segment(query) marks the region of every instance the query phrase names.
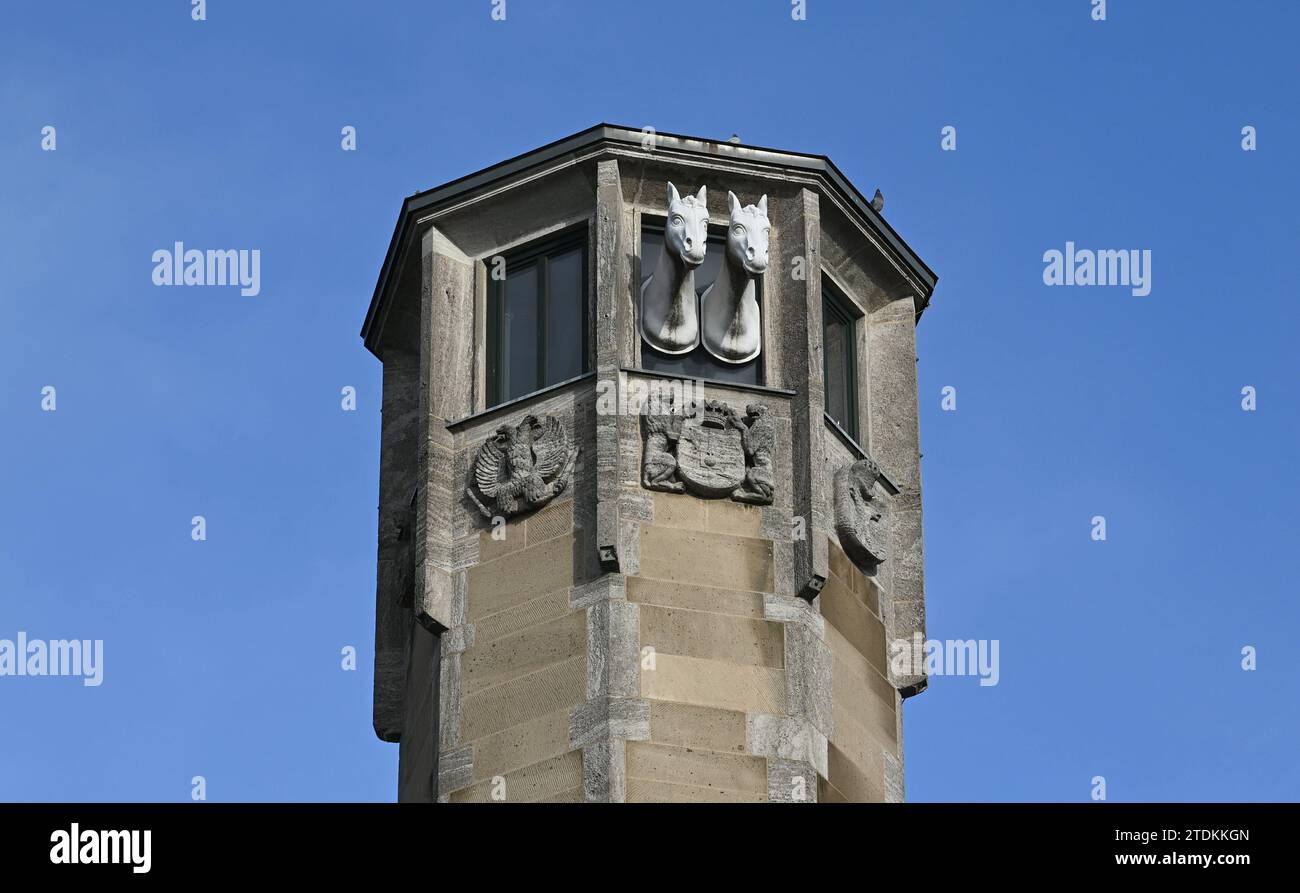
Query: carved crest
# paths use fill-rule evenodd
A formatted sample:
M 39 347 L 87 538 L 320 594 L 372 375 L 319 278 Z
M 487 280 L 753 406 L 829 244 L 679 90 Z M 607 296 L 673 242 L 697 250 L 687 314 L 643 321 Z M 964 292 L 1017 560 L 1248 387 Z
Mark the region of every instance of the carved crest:
M 641 482 L 647 489 L 680 493 L 686 491 L 705 498 L 729 498 L 752 504 L 767 505 L 773 502 L 772 455 L 774 430 L 765 406 L 749 404 L 743 417 L 728 405 L 714 400 L 694 401 L 681 411 L 674 405 L 669 397 L 667 412 L 643 416 L 644 445 Z
M 528 414 L 517 426 L 503 425 L 481 445 L 474 460 L 466 493 L 486 518 L 498 516 L 509 517 L 541 507 L 566 489 L 571 478 L 577 453 L 563 425 L 553 415 L 540 419 Z
M 732 498 L 745 503 L 765 505 L 773 502 L 774 489 L 772 456 L 775 434 L 774 427 L 766 407 L 759 404 L 751 404 L 746 407 L 746 428 L 742 436 L 748 467 L 744 483 Z
M 688 422 L 683 425 L 677 451 L 678 473 L 688 489 L 699 495 L 712 498 L 729 496 L 744 479 L 746 467 L 743 439 L 744 425 L 730 407 L 715 401 L 706 401 L 702 406 L 698 406 Z
M 683 415 L 675 405 L 673 394 L 669 393 L 663 404 L 665 409 L 663 413 L 642 415 L 644 437 L 642 471 L 642 483 L 647 489 L 681 493 L 685 488 L 677 476 L 676 446 L 681 434 Z
M 867 575 L 874 575 L 880 563 L 886 561 L 888 544 L 888 509 L 884 500 L 887 481 L 880 469 L 871 459 L 865 458 L 839 469 L 833 476 L 835 527 L 841 546 L 848 557 Z

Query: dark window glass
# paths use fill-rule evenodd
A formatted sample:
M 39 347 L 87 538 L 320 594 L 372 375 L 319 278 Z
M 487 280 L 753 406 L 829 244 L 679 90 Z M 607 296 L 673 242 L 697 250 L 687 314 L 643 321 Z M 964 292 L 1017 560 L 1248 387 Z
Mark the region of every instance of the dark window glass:
M 695 378 L 753 384 L 761 384 L 761 356 L 741 366 L 718 361 L 701 345 L 689 354 L 669 355 L 658 352 L 641 340 L 641 365 L 643 369 L 663 371 Z M 719 234 L 710 234 L 705 259 L 695 272 L 695 286 L 698 297 L 715 281 L 724 260 L 726 249 L 726 236 L 724 232 Z M 645 282 L 652 275 L 663 244 L 663 228 L 643 226 L 641 249 L 641 283 Z M 762 279 L 757 283 L 757 301 L 762 308 Z
M 588 370 L 587 341 L 586 248 L 584 238 L 571 236 L 542 242 L 504 256 L 505 280 L 489 279 L 487 330 L 487 406 L 494 406 L 582 374 Z M 490 258 L 487 267 L 490 277 L 496 263 Z
M 857 438 L 856 360 L 855 355 L 855 319 L 850 310 L 848 301 L 823 279 L 822 285 L 823 305 L 823 345 L 825 400 L 827 414 L 853 438 Z
M 583 252 L 578 248 L 549 259 L 546 335 L 546 381 L 551 384 L 580 375 L 584 367 L 583 334 L 585 327 L 582 286 L 583 272 Z
M 503 400 L 510 400 L 538 389 L 538 261 L 519 271 L 508 272 L 504 289 L 502 372 L 503 387 L 501 396 Z

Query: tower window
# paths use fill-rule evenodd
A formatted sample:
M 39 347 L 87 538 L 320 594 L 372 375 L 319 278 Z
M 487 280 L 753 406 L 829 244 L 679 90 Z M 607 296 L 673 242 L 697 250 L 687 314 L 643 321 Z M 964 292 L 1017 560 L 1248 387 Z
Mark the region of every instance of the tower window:
M 486 405 L 491 407 L 588 372 L 588 315 L 586 230 L 531 245 L 505 255 L 488 259 Z
M 851 437 L 858 440 L 856 345 L 856 316 L 848 299 L 823 276 L 822 280 L 824 385 L 826 413 Z

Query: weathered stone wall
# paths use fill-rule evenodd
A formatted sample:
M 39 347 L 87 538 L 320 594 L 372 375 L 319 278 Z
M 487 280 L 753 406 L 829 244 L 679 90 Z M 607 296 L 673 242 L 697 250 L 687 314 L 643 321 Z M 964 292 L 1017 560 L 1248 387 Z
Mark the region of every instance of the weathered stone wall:
M 787 715 L 784 625 L 764 617 L 764 597 L 777 589 L 773 542 L 763 532 L 763 509 L 722 500 L 704 501 L 689 495 L 655 493 L 651 521 L 640 526 L 640 573 L 627 579 L 627 599 L 636 605 L 640 648 L 640 694 L 650 701 L 649 741 L 627 745 L 628 800 L 768 800 L 768 772 L 765 758 L 750 751 L 747 731 L 749 718 Z
M 891 678 L 887 641 L 923 629 L 914 303 L 907 279 L 810 175 L 746 163 L 622 149 L 487 189 L 421 221 L 418 314 L 400 305 L 392 318 L 419 322 L 418 352 L 395 350 L 386 358 L 375 723 L 381 737 L 402 738 L 401 799 L 428 799 L 435 753 L 438 798 L 445 801 L 874 801 L 902 799 L 901 697 L 924 685 L 924 678 Z M 767 407 L 774 431 L 772 504 L 762 506 L 645 489 L 640 476 L 644 435 L 639 415 L 601 412 L 599 396 L 620 383 L 644 381 L 637 316 L 641 219 L 662 214 L 666 179 L 688 189 L 708 185 L 710 212 L 723 221 L 728 188 L 750 201 L 769 195 L 772 264 L 763 285 L 764 389 L 707 383 L 707 395 L 740 410 L 753 402 Z M 593 324 L 591 374 L 523 401 L 483 413 L 486 259 L 548 233 L 586 223 Z M 567 490 L 545 505 L 493 527 L 464 493 L 477 449 L 501 425 L 516 426 L 527 413 L 558 418 L 580 452 Z M 837 543 L 832 482 L 836 472 L 869 452 L 901 491 L 890 500 L 889 556 L 874 578 L 855 567 Z M 860 445 L 846 441 L 824 421 L 820 277 L 830 274 L 858 308 Z M 409 546 L 401 535 L 404 512 L 412 514 Z
M 909 639 L 915 633 L 925 633 L 922 515 L 921 511 L 920 444 L 916 362 L 917 287 L 883 252 L 868 249 L 876 243 L 870 234 L 830 202 L 823 205 L 820 250 L 822 270 L 833 279 L 861 316 L 857 328 L 859 445 L 882 468 L 900 492 L 890 499 L 889 560 L 882 565 L 877 579 L 881 592 L 880 612 L 892 638 Z M 925 687 L 925 676 L 890 677 L 895 686 L 911 695 Z M 840 465 L 828 463 L 828 475 Z
M 880 591 L 878 586 L 850 562 L 833 538 L 829 542 L 830 574 L 819 600 L 833 662 L 832 675 L 833 721 L 827 775 L 822 781 L 826 800 L 873 801 L 902 799 L 899 692 L 890 684 L 885 624 L 880 617 Z
M 705 396 L 737 407 L 756 402 L 766 406 L 775 428 L 775 492 L 772 506 L 745 505 L 734 501 L 643 490 L 636 474 L 626 481 L 628 502 L 640 505 L 626 562 L 626 594 L 636 626 L 639 660 L 639 695 L 648 702 L 647 740 L 627 742 L 625 795 L 629 801 L 760 801 L 816 798 L 814 764 L 824 763 L 824 741 L 809 722 L 808 659 L 799 634 L 787 630 L 810 611 L 795 595 L 796 582 L 791 573 L 793 555 L 790 396 L 776 393 L 708 385 Z M 642 439 L 633 429 L 628 468 L 639 471 Z
M 384 366 L 382 408 L 378 559 L 377 566 L 373 723 L 377 736 L 386 741 L 401 741 L 404 722 L 406 679 L 414 616 L 412 611 L 414 578 L 414 495 L 416 476 L 416 451 L 420 431 L 418 407 L 419 356 L 390 349 Z
M 434 694 L 438 689 L 439 650 L 440 638 L 419 623 L 411 622 L 408 612 L 408 631 L 407 664 L 405 668 L 403 730 L 400 739 L 398 793 L 401 802 L 431 802 L 434 797 L 434 779 L 436 771 L 436 738 L 439 713 Z
M 889 667 L 889 643 L 901 635 L 894 628 L 887 587 L 891 574 L 890 559 L 886 559 L 875 576 L 869 576 L 852 563 L 839 544 L 837 533 L 829 521 L 817 534 L 827 538 L 830 573 L 817 603 L 826 624 L 826 639 L 833 657 L 832 684 L 835 729 L 830 737 L 827 776 L 820 780 L 823 798 L 830 801 L 899 801 L 903 799 L 901 729 L 901 701 Z M 826 421 L 824 475 L 829 482 L 837 471 L 863 458 L 865 452 L 855 444 L 851 445 Z
M 574 555 L 577 545 L 573 527 L 573 499 L 556 501 L 525 519 L 506 524 L 495 540 L 491 530 L 479 532 L 479 563 L 467 569 L 465 627 L 470 644 L 459 656 L 459 698 L 457 746 L 470 750 L 460 757 L 472 770 L 461 778 L 473 783 L 457 790 L 449 783 L 447 792 L 453 802 L 489 800 L 494 776 L 503 778 L 502 793 L 511 801 L 582 799 L 581 757 L 568 740 L 568 711 L 584 700 L 586 661 L 586 613 L 572 608 L 569 597 L 575 581 Z
M 502 425 L 517 426 L 525 414 L 557 417 L 579 450 L 570 487 L 538 511 L 495 523 L 485 518 L 463 494 L 453 509 L 455 588 L 450 627 L 443 636 L 441 750 L 439 770 L 439 798 L 458 803 L 502 799 L 514 802 L 584 800 L 582 748 L 569 739 L 569 714 L 586 700 L 588 609 L 573 602 L 574 591 L 597 573 L 589 534 L 594 473 L 594 391 L 590 377 L 532 401 L 454 425 L 456 480 L 467 481 L 477 448 Z

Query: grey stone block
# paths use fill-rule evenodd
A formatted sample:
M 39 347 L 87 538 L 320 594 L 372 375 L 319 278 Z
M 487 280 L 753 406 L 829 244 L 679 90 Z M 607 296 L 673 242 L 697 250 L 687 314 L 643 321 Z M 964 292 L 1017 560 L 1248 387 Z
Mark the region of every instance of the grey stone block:
M 626 600 L 626 578 L 620 574 L 608 574 L 585 583 L 574 586 L 570 594 L 570 606 L 575 609 L 584 609 L 600 602 L 612 600 Z
M 760 714 L 749 714 L 746 719 L 747 747 L 751 753 L 777 760 L 797 761 L 809 763 L 823 776 L 827 775 L 828 738 L 803 718 Z
M 473 745 L 465 746 L 442 751 L 439 756 L 438 775 L 438 789 L 440 798 L 471 785 L 473 781 Z
M 816 803 L 818 794 L 817 775 L 813 766 L 805 762 L 793 760 L 768 759 L 768 793 L 770 802 L 793 803 Z
M 905 801 L 904 790 L 904 775 L 902 763 L 897 756 L 886 750 L 883 755 L 884 765 L 884 774 L 886 801 L 893 803 L 901 803 Z
M 764 619 L 785 623 L 797 623 L 809 629 L 818 640 L 825 640 L 825 621 L 814 605 L 810 605 L 806 600 L 792 596 L 773 594 L 764 594 Z
M 607 698 L 601 697 L 589 701 L 576 707 L 571 711 L 569 725 L 570 742 L 573 747 L 584 747 L 606 738 L 619 738 L 627 740 L 649 740 L 650 719 L 649 702 L 638 698 Z
M 794 623 L 786 625 L 785 654 L 789 710 L 792 715 L 804 717 L 829 738 L 833 733 L 832 671 L 833 660 L 829 647 L 806 626 Z

